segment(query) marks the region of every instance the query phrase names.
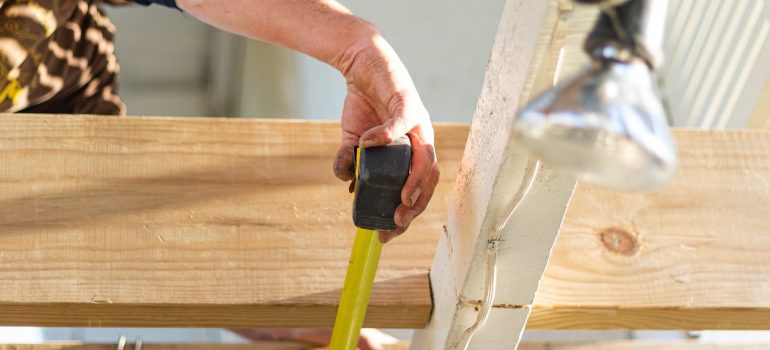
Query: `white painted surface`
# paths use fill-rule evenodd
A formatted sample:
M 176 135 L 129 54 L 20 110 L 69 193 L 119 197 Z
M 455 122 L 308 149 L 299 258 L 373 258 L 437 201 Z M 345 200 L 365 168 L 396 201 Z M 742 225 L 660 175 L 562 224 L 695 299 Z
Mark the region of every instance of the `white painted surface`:
M 0 327 L 0 344 L 5 343 L 23 344 L 28 343 L 38 343 L 44 340 L 43 329 L 36 327 Z
M 211 115 L 208 99 L 207 72 L 211 55 L 209 38 L 214 30 L 191 17 L 178 12 L 159 7 L 126 6 L 124 7 L 106 7 L 111 19 L 118 29 L 116 36 L 116 50 L 121 68 L 120 81 L 121 96 L 126 104 L 129 115 L 179 115 L 202 116 Z
M 434 294 L 434 311 L 427 329 L 417 332 L 412 347 L 420 350 L 463 349 L 463 334 L 475 321 L 479 312 L 478 302 L 484 295 L 488 245 L 492 234 L 513 205 L 519 207 L 498 238 L 497 269 L 497 290 L 490 315 L 484 327 L 473 338 L 468 349 L 515 349 L 520 339 L 532 302 L 574 185 L 574 179 L 544 167 L 535 176 L 529 155 L 516 145 L 511 135 L 511 126 L 538 44 L 541 30 L 544 26 L 548 3 L 525 0 L 508 0 L 503 11 L 460 168 L 449 209 L 446 234 L 441 236 L 431 269 L 431 283 Z M 524 194 L 519 205 L 515 203 L 517 193 Z M 525 184 L 530 183 L 530 175 L 535 177 L 530 189 Z
M 434 121 L 469 122 L 473 114 L 504 0 L 463 1 L 423 0 L 419 1 L 407 0 L 374 1 L 362 0 L 340 0 L 359 16 L 377 25 L 400 56 L 409 71 L 422 98 Z M 337 72 L 308 57 L 301 57 L 300 62 L 300 90 L 302 105 L 300 117 L 318 119 L 339 119 L 345 92 L 344 81 Z
M 667 21 L 668 33 L 665 46 L 666 62 L 663 69 L 664 87 L 674 125 L 707 129 L 728 129 L 745 128 L 763 89 L 770 78 L 770 29 L 770 0 L 672 0 Z

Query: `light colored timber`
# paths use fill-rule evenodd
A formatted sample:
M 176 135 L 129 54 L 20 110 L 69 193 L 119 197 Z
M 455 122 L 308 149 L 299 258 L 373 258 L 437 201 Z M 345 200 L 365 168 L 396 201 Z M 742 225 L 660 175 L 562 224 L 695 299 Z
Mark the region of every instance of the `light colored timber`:
M 297 342 L 261 341 L 247 344 L 219 344 L 215 343 L 209 344 L 142 344 L 141 349 L 146 350 L 328 350 L 328 347 L 320 347 Z M 60 343 L 32 344 L 20 344 L 16 345 L 10 344 L 0 344 L 0 350 L 116 350 L 116 344 L 93 344 L 74 342 L 62 342 Z M 399 343 L 383 345 L 383 350 L 408 350 L 408 343 Z M 131 343 L 127 343 L 124 350 L 136 350 L 135 346 Z
M 658 191 L 642 194 L 621 194 L 580 184 L 567 211 L 563 227 L 537 295 L 529 327 L 547 329 L 602 329 L 613 328 L 658 329 L 764 329 L 770 328 L 770 244 L 770 133 L 761 131 L 715 132 L 678 131 L 676 135 L 680 154 L 680 168 L 673 181 Z
M 626 340 L 622 341 L 610 341 L 580 344 L 559 343 L 537 344 L 529 344 L 525 343 L 520 346 L 518 350 L 770 350 L 770 344 L 755 344 L 717 343 L 710 344 L 693 341 L 643 341 Z
M 247 344 L 220 344 L 216 343 L 208 344 L 142 344 L 141 349 L 146 350 L 328 350 L 328 347 L 320 347 L 297 342 L 260 341 Z M 0 344 L 0 350 L 116 350 L 116 344 L 93 344 L 74 342 L 62 342 L 60 343 L 32 344 L 20 344 L 16 345 L 10 344 Z M 383 350 L 408 350 L 408 343 L 393 344 L 383 345 Z M 135 346 L 131 343 L 127 343 L 124 350 L 136 350 Z
M 644 341 L 624 340 L 622 341 L 609 341 L 590 343 L 521 343 L 518 350 L 770 350 L 770 344 L 700 343 L 696 341 Z M 327 347 L 316 347 L 294 342 L 267 342 L 263 341 L 249 344 L 143 344 L 142 349 L 147 350 L 325 350 Z M 115 344 L 56 343 L 55 343 L 42 344 L 14 345 L 0 345 L 0 350 L 113 350 L 117 348 Z M 408 343 L 385 345 L 383 350 L 408 350 Z M 125 350 L 134 350 L 133 344 L 127 344 Z
M 142 344 L 141 349 L 146 350 L 313 350 L 320 349 L 305 344 L 292 342 L 271 342 L 264 341 L 260 342 L 247 344 Z M 14 345 L 12 344 L 0 345 L 0 350 L 116 350 L 117 344 L 91 344 L 75 342 L 63 342 L 61 343 L 31 344 L 22 344 Z M 124 350 L 135 350 L 134 344 L 130 343 L 125 346 Z M 384 350 L 398 350 L 398 348 L 386 349 Z
M 353 235 L 347 186 L 331 176 L 331 160 L 338 144 L 339 126 L 329 122 L 170 118 L 133 118 L 3 115 L 0 119 L 0 287 L 0 323 L 6 325 L 90 326 L 331 326 Z M 659 191 L 643 194 L 616 194 L 580 184 L 576 189 L 540 287 L 528 328 L 770 329 L 770 215 L 770 131 L 713 132 L 676 130 L 682 164 L 672 183 Z M 427 213 L 417 219 L 411 231 L 386 245 L 367 321 L 372 326 L 423 328 L 427 322 L 431 306 L 427 274 L 446 215 L 447 205 L 469 128 L 461 125 L 436 125 L 437 143 L 443 178 Z M 625 246 L 623 229 L 636 239 L 636 245 Z
M 351 219 L 352 195 L 348 193 L 348 185 L 335 178 L 330 169 L 340 138 L 339 124 L 322 122 L 177 118 L 136 118 L 3 115 L 0 119 L 0 286 L 0 324 L 54 326 L 205 326 L 228 327 L 269 326 L 332 326 L 355 231 Z M 439 125 L 436 143 L 444 175 L 429 209 L 413 226 L 410 234 L 389 243 L 383 252 L 366 324 L 370 326 L 419 328 L 427 324 L 431 303 L 427 272 L 445 219 L 446 204 L 468 131 L 467 125 Z
M 554 1 L 508 0 L 503 10 L 482 89 L 477 105 L 448 213 L 446 234 L 441 236 L 431 270 L 431 283 L 434 300 L 433 316 L 426 329 L 415 334 L 412 349 L 421 350 L 466 349 L 469 331 L 477 321 L 485 289 L 490 244 L 496 244 L 497 286 L 492 308 L 484 325 L 471 340 L 467 349 L 515 349 L 520 339 L 538 283 L 542 275 L 574 185 L 574 180 L 545 167 L 537 173 L 534 159 L 514 143 L 511 134 L 511 125 L 527 79 L 542 46 L 541 31 L 550 32 L 555 28 L 547 23 L 548 12 L 557 9 Z M 516 201 L 527 192 L 511 221 L 497 237 L 491 237 Z M 527 183 L 534 183 L 528 191 Z

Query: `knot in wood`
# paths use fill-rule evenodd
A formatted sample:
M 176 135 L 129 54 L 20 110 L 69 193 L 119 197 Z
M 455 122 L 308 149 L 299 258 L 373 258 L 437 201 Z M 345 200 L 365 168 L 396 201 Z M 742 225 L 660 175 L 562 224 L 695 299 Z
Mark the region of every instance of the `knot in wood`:
M 611 227 L 600 231 L 600 238 L 604 246 L 611 252 L 622 255 L 630 256 L 635 254 L 639 248 L 639 243 L 637 237 L 624 229 L 615 227 Z

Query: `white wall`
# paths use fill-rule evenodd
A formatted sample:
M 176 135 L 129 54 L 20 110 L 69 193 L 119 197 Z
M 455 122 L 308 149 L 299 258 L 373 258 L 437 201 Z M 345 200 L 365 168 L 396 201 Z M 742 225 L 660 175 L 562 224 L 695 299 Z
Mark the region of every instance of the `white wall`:
M 668 31 L 665 44 L 666 62 L 663 70 L 664 90 L 667 96 L 674 125 L 716 130 L 745 128 L 765 86 L 770 80 L 770 27 L 770 0 L 675 0 L 671 2 L 667 23 Z
M 110 17 L 118 29 L 116 36 L 116 50 L 121 67 L 120 82 L 120 94 L 126 104 L 129 115 L 208 115 L 210 110 L 207 100 L 207 71 L 210 60 L 209 39 L 213 30 L 193 18 L 174 11 L 158 7 L 127 6 L 118 8 L 107 7 Z
M 158 7 L 144 8 L 116 8 L 109 12 L 119 31 L 116 45 L 122 69 L 122 94 L 131 115 L 208 115 L 250 117 L 279 117 L 338 120 L 346 91 L 344 80 L 335 70 L 309 57 L 259 42 L 232 39 L 215 33 L 189 16 Z M 387 1 L 341 0 L 354 12 L 377 25 L 399 54 L 412 75 L 425 104 L 435 121 L 470 121 L 481 86 L 486 65 L 504 0 L 466 1 L 422 0 L 391 0 Z
M 365 0 L 340 0 L 356 14 L 377 25 L 398 53 L 410 72 L 421 96 L 434 121 L 470 122 L 482 84 L 486 66 L 504 1 L 500 0 L 471 1 L 413 0 L 369 1 Z M 315 119 L 338 119 L 345 94 L 345 83 L 336 71 L 306 56 L 299 58 L 300 82 L 300 117 Z
M 483 79 L 484 73 L 504 1 L 500 0 L 471 1 L 411 0 L 370 1 L 362 0 L 342 0 L 353 12 L 378 26 L 395 49 L 410 72 L 420 94 L 434 121 L 470 122 Z M 294 96 L 276 95 L 271 101 L 285 101 L 293 99 L 296 109 L 280 108 L 266 104 L 243 103 L 240 107 L 238 116 L 276 116 L 275 110 L 284 111 L 283 116 L 313 119 L 339 119 L 346 90 L 345 81 L 337 71 L 307 56 L 295 53 L 293 59 L 286 56 L 286 60 L 294 60 L 294 66 L 270 65 L 272 75 L 282 75 L 289 80 L 296 79 L 296 90 Z M 243 87 L 245 91 L 261 91 L 265 93 L 278 93 L 260 88 L 264 75 L 253 73 L 266 63 L 261 59 L 275 56 L 281 49 L 268 47 L 263 44 L 250 42 L 246 61 Z

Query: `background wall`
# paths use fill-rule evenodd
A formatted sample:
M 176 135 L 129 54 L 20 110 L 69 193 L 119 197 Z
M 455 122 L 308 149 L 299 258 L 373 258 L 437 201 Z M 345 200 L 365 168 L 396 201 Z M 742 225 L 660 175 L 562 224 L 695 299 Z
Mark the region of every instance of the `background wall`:
M 309 57 L 267 44 L 233 37 L 203 25 L 190 16 L 158 7 L 144 8 L 115 8 L 109 13 L 119 30 L 116 45 L 121 65 L 122 81 L 121 93 L 131 115 L 179 115 L 335 119 L 339 118 L 345 93 L 345 82 L 337 71 Z M 424 102 L 436 121 L 470 121 L 481 86 L 486 63 L 504 0 L 488 0 L 479 2 L 427 0 L 398 0 L 382 1 L 349 0 L 341 1 L 360 16 L 378 25 L 400 56 L 411 73 Z

